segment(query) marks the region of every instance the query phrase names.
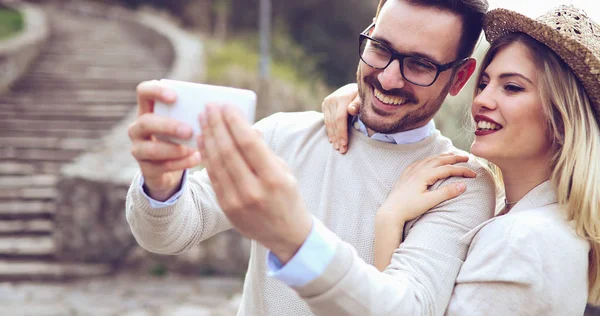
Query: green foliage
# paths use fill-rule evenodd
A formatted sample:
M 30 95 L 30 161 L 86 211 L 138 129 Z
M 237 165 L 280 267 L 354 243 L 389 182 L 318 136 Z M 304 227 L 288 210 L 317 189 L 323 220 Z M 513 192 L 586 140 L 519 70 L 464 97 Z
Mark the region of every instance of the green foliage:
M 0 40 L 10 37 L 17 33 L 23 29 L 24 23 L 23 19 L 20 13 L 16 11 L 9 9 L 0 7 Z
M 304 51 L 314 58 L 320 71 L 329 85 L 338 86 L 346 83 L 355 81 L 355 73 L 358 62 L 357 49 L 359 32 L 369 25 L 375 13 L 378 0 L 316 0 L 294 1 L 272 1 L 275 34 L 282 27 L 292 40 L 302 46 Z M 245 1 L 234 1 L 230 19 L 231 28 L 236 31 L 255 29 L 258 22 L 258 6 L 259 0 L 247 0 Z
M 282 80 L 295 86 L 301 86 L 305 87 L 312 82 L 322 81 L 321 75 L 318 68 L 316 59 L 308 56 L 300 46 L 284 35 L 273 36 L 270 69 L 273 77 L 277 79 Z M 207 40 L 206 44 L 208 52 L 207 69 L 207 77 L 213 79 L 218 79 L 222 78 L 229 67 L 234 65 L 246 71 L 255 73 L 258 68 L 260 60 L 258 38 L 256 34 L 249 34 L 249 35 L 231 39 L 223 43 Z
M 220 15 L 226 15 L 230 12 L 231 8 L 231 0 L 214 0 L 213 3 L 212 9 L 215 14 Z
M 358 64 L 357 48 L 359 32 L 369 25 L 375 13 L 378 0 L 317 0 L 287 1 L 271 0 L 273 23 L 273 32 L 276 38 L 278 33 L 285 33 L 288 40 L 300 45 L 319 69 L 324 79 L 329 85 L 338 86 L 355 80 L 356 65 Z M 259 0 L 113 0 L 129 6 L 150 5 L 164 9 L 181 18 L 186 26 L 196 29 L 201 29 L 207 33 L 212 33 L 216 25 L 222 22 L 217 17 L 226 18 L 228 33 L 243 34 L 257 31 L 259 22 Z M 302 70 L 307 65 L 302 65 Z
M 206 63 L 207 67 L 206 72 L 207 78 L 214 80 L 221 79 L 229 66 L 236 65 L 247 71 L 255 71 L 258 66 L 259 58 L 258 54 L 255 52 L 250 50 L 244 42 L 233 40 L 225 43 L 221 43 L 209 41 L 205 42 L 207 49 L 208 56 Z
M 197 275 L 200 276 L 215 276 L 219 275 L 217 271 L 212 267 L 205 265 L 201 265 L 203 266 L 199 266 L 197 270 Z
M 321 76 L 318 69 L 316 60 L 307 55 L 299 45 L 282 35 L 273 37 L 270 68 L 272 77 L 286 82 L 295 86 L 300 86 L 305 87 L 322 80 Z M 214 79 L 221 79 L 229 67 L 235 66 L 251 73 L 256 73 L 260 62 L 258 38 L 254 33 L 249 35 L 229 40 L 223 43 L 207 40 L 206 44 L 208 52 L 207 69 L 207 77 Z
M 161 263 L 157 263 L 152 267 L 150 269 L 149 274 L 153 276 L 157 276 L 160 277 L 165 276 L 169 273 L 168 272 L 167 266 Z
M 279 111 L 292 111 L 319 110 L 322 100 L 329 92 L 320 75 L 315 61 L 310 58 L 297 44 L 293 44 L 292 40 L 276 37 L 273 42 L 274 51 L 271 63 L 271 78 L 268 83 L 268 93 L 262 104 L 258 104 L 257 119 Z M 246 36 L 222 42 L 206 39 L 205 44 L 207 54 L 206 63 L 206 83 L 249 89 L 259 92 L 259 80 L 258 76 L 259 60 L 257 38 L 255 34 Z

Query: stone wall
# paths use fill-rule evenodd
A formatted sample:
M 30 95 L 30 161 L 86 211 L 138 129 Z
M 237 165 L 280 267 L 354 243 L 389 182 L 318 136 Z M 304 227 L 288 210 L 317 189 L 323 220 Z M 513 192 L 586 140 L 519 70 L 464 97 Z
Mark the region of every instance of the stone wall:
M 47 20 L 44 12 L 40 9 L 34 6 L 22 3 L 12 5 L 10 6 L 23 14 L 24 24 L 24 28 L 22 32 L 6 40 L 0 41 L 0 94 L 10 89 L 11 85 L 19 79 L 22 75 L 26 73 L 29 67 L 36 59 L 49 36 L 49 32 Z

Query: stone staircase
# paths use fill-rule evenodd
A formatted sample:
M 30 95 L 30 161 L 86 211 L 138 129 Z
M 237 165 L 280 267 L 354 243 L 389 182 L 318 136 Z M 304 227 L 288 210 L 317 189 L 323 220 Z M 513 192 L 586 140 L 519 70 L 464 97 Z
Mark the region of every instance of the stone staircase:
M 57 279 L 106 273 L 110 268 L 102 265 L 62 263 L 57 260 L 52 235 L 56 228 L 53 218 L 56 211 L 58 192 L 56 187 L 61 166 L 71 162 L 79 155 L 94 146 L 95 141 L 105 134 L 132 110 L 135 105 L 135 87 L 140 81 L 163 77 L 169 68 L 151 52 L 128 26 L 118 20 L 80 14 L 73 11 L 48 6 L 46 10 L 51 29 L 51 36 L 41 55 L 28 73 L 17 82 L 9 92 L 0 96 L 0 280 L 45 279 Z

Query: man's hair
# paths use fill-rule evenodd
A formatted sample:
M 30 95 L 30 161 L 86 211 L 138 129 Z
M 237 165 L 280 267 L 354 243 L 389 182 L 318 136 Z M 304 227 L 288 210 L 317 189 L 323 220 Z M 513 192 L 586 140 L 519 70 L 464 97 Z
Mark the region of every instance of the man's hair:
M 390 1 L 404 1 L 417 6 L 433 7 L 448 11 L 461 17 L 462 23 L 462 33 L 457 53 L 457 59 L 467 58 L 471 56 L 479 39 L 482 29 L 484 17 L 488 9 L 489 5 L 487 0 L 389 0 Z M 380 0 L 377 11 L 377 18 L 381 10 L 384 5 L 388 0 L 384 0 Z

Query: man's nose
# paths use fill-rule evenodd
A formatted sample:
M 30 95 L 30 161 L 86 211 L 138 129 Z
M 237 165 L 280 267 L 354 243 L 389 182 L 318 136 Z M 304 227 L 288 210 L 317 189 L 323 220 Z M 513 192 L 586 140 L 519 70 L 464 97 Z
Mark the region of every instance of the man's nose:
M 403 88 L 405 84 L 405 81 L 401 73 L 399 60 L 394 60 L 378 75 L 378 79 L 381 84 L 382 88 L 386 90 L 399 89 Z

